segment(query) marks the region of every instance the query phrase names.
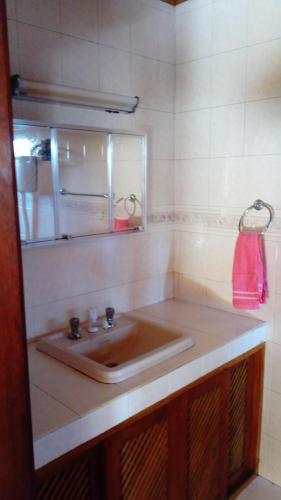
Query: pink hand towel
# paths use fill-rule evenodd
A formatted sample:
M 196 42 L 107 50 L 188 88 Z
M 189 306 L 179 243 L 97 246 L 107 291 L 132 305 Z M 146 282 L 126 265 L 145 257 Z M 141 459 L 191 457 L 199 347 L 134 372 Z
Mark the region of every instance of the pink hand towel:
M 260 304 L 265 303 L 268 290 L 267 285 L 263 244 L 262 235 L 255 233 L 246 233 L 240 232 L 235 247 L 232 279 L 233 287 L 233 306 L 236 308 L 250 310 L 259 308 Z

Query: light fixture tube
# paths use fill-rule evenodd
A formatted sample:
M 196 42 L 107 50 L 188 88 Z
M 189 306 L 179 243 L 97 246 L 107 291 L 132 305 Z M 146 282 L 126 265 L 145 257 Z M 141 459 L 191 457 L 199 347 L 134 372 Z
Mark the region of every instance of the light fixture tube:
M 96 92 L 52 84 L 30 81 L 23 79 L 18 75 L 11 76 L 12 95 L 14 99 L 45 103 L 54 103 L 73 106 L 82 107 L 106 111 L 110 113 L 134 113 L 139 103 L 139 97 L 135 96 L 136 97 L 117 95 L 108 93 Z

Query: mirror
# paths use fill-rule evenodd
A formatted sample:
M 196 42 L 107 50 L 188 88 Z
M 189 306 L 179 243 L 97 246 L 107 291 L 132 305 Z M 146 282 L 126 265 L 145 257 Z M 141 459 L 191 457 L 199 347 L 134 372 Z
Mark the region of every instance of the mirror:
M 145 223 L 145 161 L 146 157 L 145 138 L 140 135 L 58 127 L 15 122 L 14 127 L 14 144 L 21 240 L 26 243 L 114 232 L 138 230 L 143 230 Z
M 26 241 L 48 240 L 53 238 L 55 233 L 54 208 L 53 186 L 52 177 L 50 142 L 50 131 L 49 127 L 44 127 L 24 125 L 14 125 L 14 149 L 16 173 L 19 217 L 20 227 L 20 234 L 21 240 Z
M 90 234 L 104 233 L 110 230 L 109 210 L 108 201 L 109 192 L 107 164 L 107 134 L 88 131 L 57 129 L 55 133 L 58 155 L 57 161 L 59 184 L 58 208 L 59 226 L 62 234 L 76 236 Z
M 114 230 L 117 231 L 134 227 L 139 227 L 143 225 L 142 218 L 143 213 L 142 206 L 142 190 L 144 183 L 144 179 L 142 179 L 143 165 L 143 138 L 139 136 L 129 136 L 114 134 L 112 137 L 112 179 L 114 194 Z

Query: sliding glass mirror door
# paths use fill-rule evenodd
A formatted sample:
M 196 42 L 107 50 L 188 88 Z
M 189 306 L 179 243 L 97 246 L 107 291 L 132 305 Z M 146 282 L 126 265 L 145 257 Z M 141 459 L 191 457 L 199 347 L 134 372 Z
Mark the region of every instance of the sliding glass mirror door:
M 142 230 L 145 224 L 145 206 L 146 146 L 144 137 L 139 135 L 39 125 L 14 123 L 14 149 L 16 161 L 17 187 L 21 234 L 21 239 L 26 243 L 114 232 Z

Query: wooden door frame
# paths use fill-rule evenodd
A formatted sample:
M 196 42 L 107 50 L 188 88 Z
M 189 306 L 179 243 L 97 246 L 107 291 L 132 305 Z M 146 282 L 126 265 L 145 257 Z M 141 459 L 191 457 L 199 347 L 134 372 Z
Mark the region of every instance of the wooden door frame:
M 32 441 L 26 343 L 22 273 L 22 269 L 18 219 L 14 162 L 12 148 L 12 118 L 9 65 L 5 0 L 0 0 L 0 265 L 1 275 L 0 298 L 1 325 L 0 342 L 0 491 L 0 498 L 11 500 L 31 500 L 34 469 L 33 462 Z

